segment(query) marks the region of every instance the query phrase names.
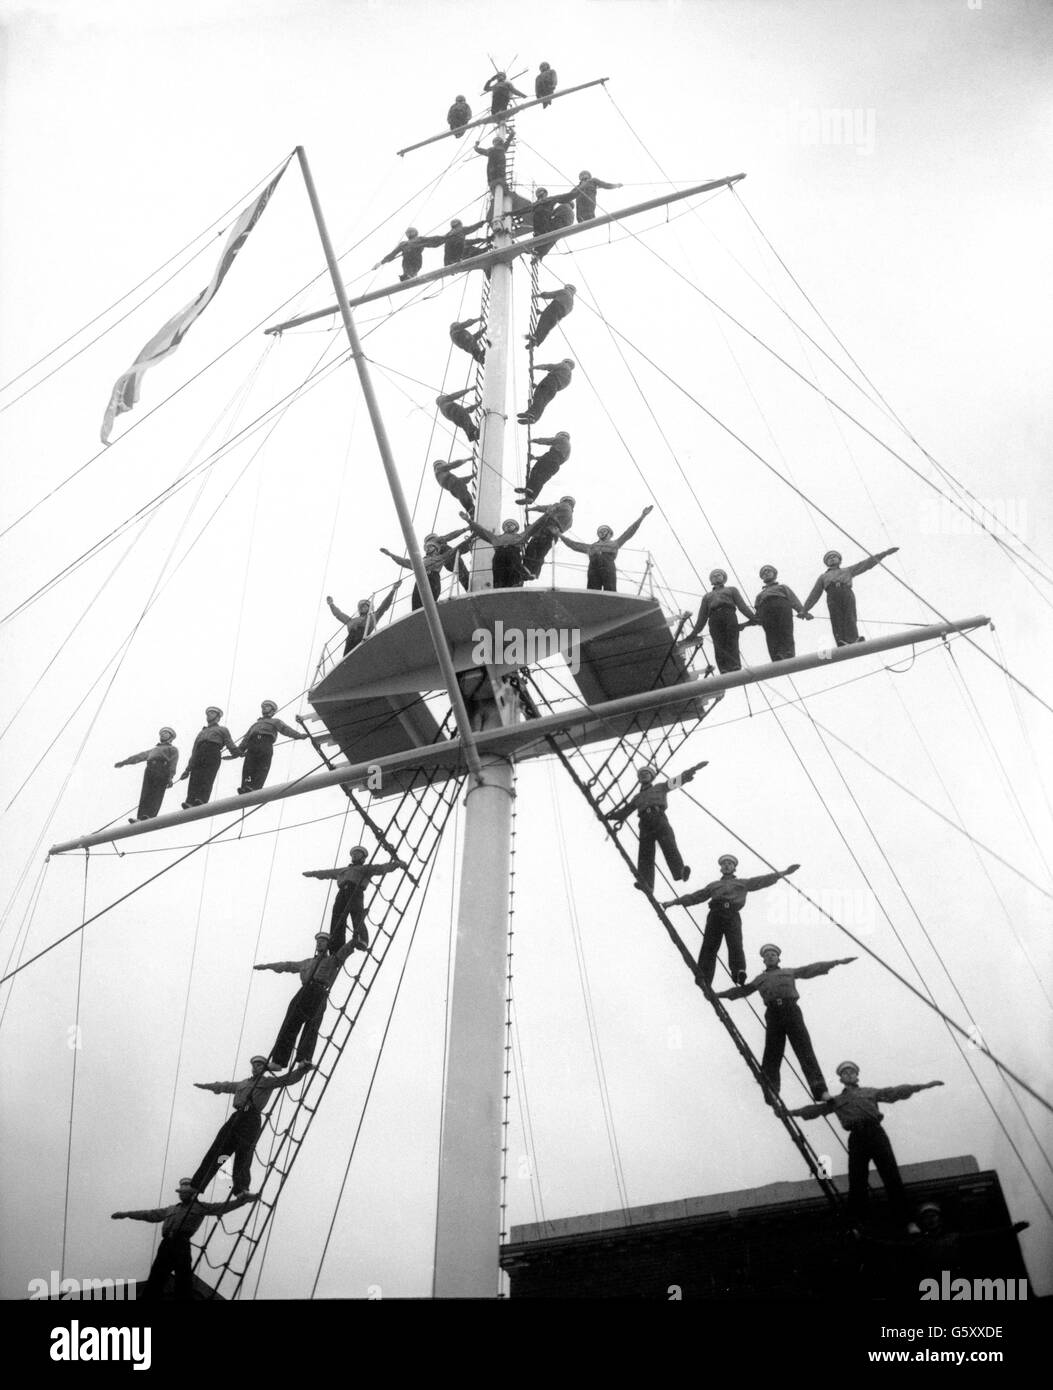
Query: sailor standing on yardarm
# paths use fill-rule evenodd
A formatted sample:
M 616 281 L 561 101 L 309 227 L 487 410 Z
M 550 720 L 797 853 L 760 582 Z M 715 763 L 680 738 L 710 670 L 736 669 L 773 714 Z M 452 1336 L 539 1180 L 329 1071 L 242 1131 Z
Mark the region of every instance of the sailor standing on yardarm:
M 218 722 L 224 713 L 219 707 L 210 706 L 205 709 L 206 724 L 196 736 L 187 765 L 179 780 L 188 780 L 186 799 L 182 804 L 183 810 L 208 803 L 220 765 L 224 746 L 234 758 L 239 756 L 239 751 L 227 728 Z
M 825 591 L 833 635 L 837 646 L 849 645 L 865 641 L 858 633 L 856 605 L 852 582 L 855 577 L 869 570 L 891 555 L 898 552 L 899 547 L 893 547 L 848 566 L 843 566 L 841 553 L 835 550 L 827 551 L 822 560 L 827 567 L 817 580 L 803 605 L 805 613 L 809 613 Z
M 173 741 L 176 735 L 174 729 L 164 725 L 159 731 L 157 744 L 151 748 L 129 756 L 115 763 L 114 767 L 119 768 L 141 762 L 146 763 L 142 780 L 140 798 L 136 816 L 129 818 L 129 823 L 155 818 L 160 811 L 165 791 L 174 784 L 179 755 Z
M 269 699 L 261 703 L 261 718 L 253 723 L 242 738 L 238 746 L 238 755 L 244 757 L 241 785 L 237 788 L 239 795 L 260 789 L 265 785 L 273 757 L 273 751 L 278 733 L 295 740 L 302 740 L 308 737 L 306 733 L 292 728 L 277 717 L 277 704 Z

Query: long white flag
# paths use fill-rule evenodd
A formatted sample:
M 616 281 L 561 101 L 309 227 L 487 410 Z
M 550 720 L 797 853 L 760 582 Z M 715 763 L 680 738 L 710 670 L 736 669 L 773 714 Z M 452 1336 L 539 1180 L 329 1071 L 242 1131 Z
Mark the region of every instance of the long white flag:
M 141 381 L 147 370 L 174 352 L 193 323 L 212 300 L 234 260 L 265 208 L 287 166 L 283 165 L 274 178 L 257 198 L 242 212 L 233 226 L 212 279 L 203 291 L 189 304 L 169 320 L 142 348 L 131 368 L 116 381 L 105 413 L 100 434 L 103 444 L 107 444 L 117 416 L 131 409 L 138 402 Z

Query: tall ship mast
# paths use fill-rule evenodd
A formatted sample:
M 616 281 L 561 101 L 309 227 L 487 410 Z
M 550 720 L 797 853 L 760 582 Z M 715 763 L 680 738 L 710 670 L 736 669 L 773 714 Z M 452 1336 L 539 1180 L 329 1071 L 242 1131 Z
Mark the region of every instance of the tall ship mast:
M 776 863 L 722 820 L 710 782 L 722 759 L 711 718 L 754 693 L 769 714 L 829 686 L 942 650 L 995 660 L 982 642 L 991 619 L 968 600 L 953 614 L 942 613 L 899 577 L 926 621 L 867 624 L 868 573 L 896 550 L 868 551 L 836 522 L 836 489 L 814 503 L 829 542 L 813 592 L 796 594 L 773 572 L 754 601 L 749 572 L 717 567 L 689 598 L 663 581 L 660 555 L 640 548 L 651 503 L 638 517 L 620 495 L 603 499 L 623 531 L 604 525 L 588 540 L 572 478 L 582 444 L 562 430 L 561 405 L 587 373 L 568 343 L 582 309 L 623 349 L 586 283 L 563 278 L 562 265 L 619 238 L 638 240 L 649 227 L 736 192 L 745 175 L 736 171 L 646 197 L 626 198 L 587 170 L 539 189 L 526 132 L 555 102 L 588 104 L 605 96 L 606 76 L 503 98 L 504 73 L 495 73 L 485 98 L 492 108 L 413 141 L 392 157 L 430 161 L 451 148 L 488 186 L 476 225 L 408 231 L 365 290 L 350 292 L 306 151 L 299 146 L 237 221 L 214 279 L 189 321 L 168 324 L 115 387 L 104 435 L 136 404 L 144 370 L 180 343 L 250 237 L 265 237 L 267 201 L 298 175 L 317 230 L 334 301 L 266 324 L 268 351 L 317 325 L 343 332 L 401 532 L 400 579 L 344 615 L 317 663 L 292 729 L 268 706 L 229 757 L 244 760 L 241 787 L 194 792 L 202 755 L 196 742 L 183 806 L 172 791 L 121 822 L 54 842 L 47 855 L 93 858 L 185 826 L 197 848 L 248 828 L 261 806 L 312 803 L 324 789 L 340 787 L 364 855 L 310 874 L 332 880 L 318 959 L 341 958 L 319 994 L 309 959 L 274 963 L 303 980 L 297 1000 L 321 1001 L 317 1043 L 297 1032 L 295 1052 L 259 1038 L 257 1081 L 234 1104 L 259 1111 L 250 1211 L 203 1222 L 191 1237 L 195 1286 L 204 1297 L 249 1297 L 288 1186 L 339 1065 L 350 1066 L 374 990 L 386 990 L 391 949 L 420 923 L 441 849 L 457 828 L 457 897 L 445 1027 L 432 1286 L 434 1297 L 495 1298 L 503 1289 L 500 1260 L 507 1208 L 509 1107 L 513 1089 L 511 931 L 515 902 L 545 886 L 516 876 L 517 819 L 529 810 L 517 781 L 521 769 L 546 763 L 584 803 L 607 840 L 610 869 L 634 885 L 641 938 L 671 954 L 719 1028 L 722 1067 L 736 1067 L 766 1105 L 764 1143 L 782 1144 L 794 1178 L 809 1179 L 833 1222 L 857 1229 L 844 1166 L 827 1153 L 837 1129 L 817 1141 L 802 1103 L 782 1100 L 763 1037 L 742 1024 L 734 993 L 749 983 L 735 956 L 735 933 L 746 916 L 751 977 L 760 940 L 746 896 L 786 879 L 800 866 Z M 378 312 L 391 318 L 430 295 L 460 296 L 432 427 L 444 533 L 423 534 L 411 473 L 391 442 L 360 320 Z M 792 887 L 845 941 L 845 958 L 893 976 L 918 1008 L 938 1017 L 952 1049 L 964 1048 L 1033 1114 L 1053 1113 L 1039 1083 L 987 1041 L 961 998 L 951 1004 L 909 977 L 806 886 Z M 319 765 L 271 782 L 256 752 L 278 732 L 311 744 Z M 691 803 L 713 819 L 730 860 L 686 844 L 678 809 Z M 830 1056 L 817 1083 L 793 1027 L 785 1033 L 805 1069 L 805 1100 L 834 1107 Z M 198 1199 L 220 1202 L 229 1166 L 188 1157 Z M 11 990 L 45 953 L 20 952 L 3 974 Z M 81 922 L 53 943 L 82 938 L 94 920 L 86 889 Z M 784 938 L 777 949 L 805 967 L 811 946 Z M 1037 562 L 1016 536 L 1000 542 L 1019 565 Z M 217 1160 L 233 1158 L 242 1133 L 235 1124 Z M 165 738 L 140 759 L 156 769 Z M 846 412 L 830 391 L 814 386 L 831 410 Z M 747 885 L 725 896 L 708 881 Z M 764 994 L 766 1030 L 779 1010 Z M 260 1077 L 283 1079 L 264 1099 Z M 525 303 L 527 333 L 515 332 Z

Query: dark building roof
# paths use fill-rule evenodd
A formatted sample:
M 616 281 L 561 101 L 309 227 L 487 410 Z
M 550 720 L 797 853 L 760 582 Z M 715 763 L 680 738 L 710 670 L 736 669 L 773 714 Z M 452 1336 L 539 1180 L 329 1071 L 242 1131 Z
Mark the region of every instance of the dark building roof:
M 972 1267 L 986 1277 L 1024 1278 L 1024 1269 L 996 1172 L 981 1172 L 974 1157 L 957 1157 L 904 1166 L 901 1171 L 912 1202 L 939 1201 L 949 1237 L 940 1242 L 910 1236 L 891 1220 L 880 1186 L 872 1176 L 871 1212 L 861 1237 L 853 1233 L 843 1215 L 835 1212 L 812 1181 L 779 1182 L 756 1188 L 513 1227 L 501 1257 L 513 1297 L 653 1297 L 657 1298 L 786 1297 L 918 1297 L 918 1283 L 934 1260 L 972 1278 Z

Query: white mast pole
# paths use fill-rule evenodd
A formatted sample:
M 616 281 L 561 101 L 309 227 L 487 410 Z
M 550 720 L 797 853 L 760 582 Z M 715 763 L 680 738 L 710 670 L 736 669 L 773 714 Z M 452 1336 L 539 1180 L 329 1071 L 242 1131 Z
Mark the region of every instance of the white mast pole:
M 504 1014 L 513 770 L 510 761 L 483 755 L 483 771 L 468 778 L 456 948 L 448 1023 L 447 1060 L 440 1156 L 433 1293 L 437 1297 L 495 1298 L 498 1293 L 501 1149 L 501 1102 L 504 1080 Z M 512 265 L 506 262 L 492 265 L 487 326 L 488 347 L 483 375 L 481 429 L 476 488 L 476 520 L 492 532 L 500 530 L 511 308 Z M 518 698 L 502 683 L 503 668 L 491 667 L 482 693 L 474 697 L 473 725 L 481 730 L 512 724 L 518 717 Z M 512 203 L 504 183 L 494 186 L 491 220 L 495 248 L 511 244 L 510 230 L 503 216 Z M 471 580 L 472 592 L 492 589 L 492 547 L 481 541 L 475 549 Z

